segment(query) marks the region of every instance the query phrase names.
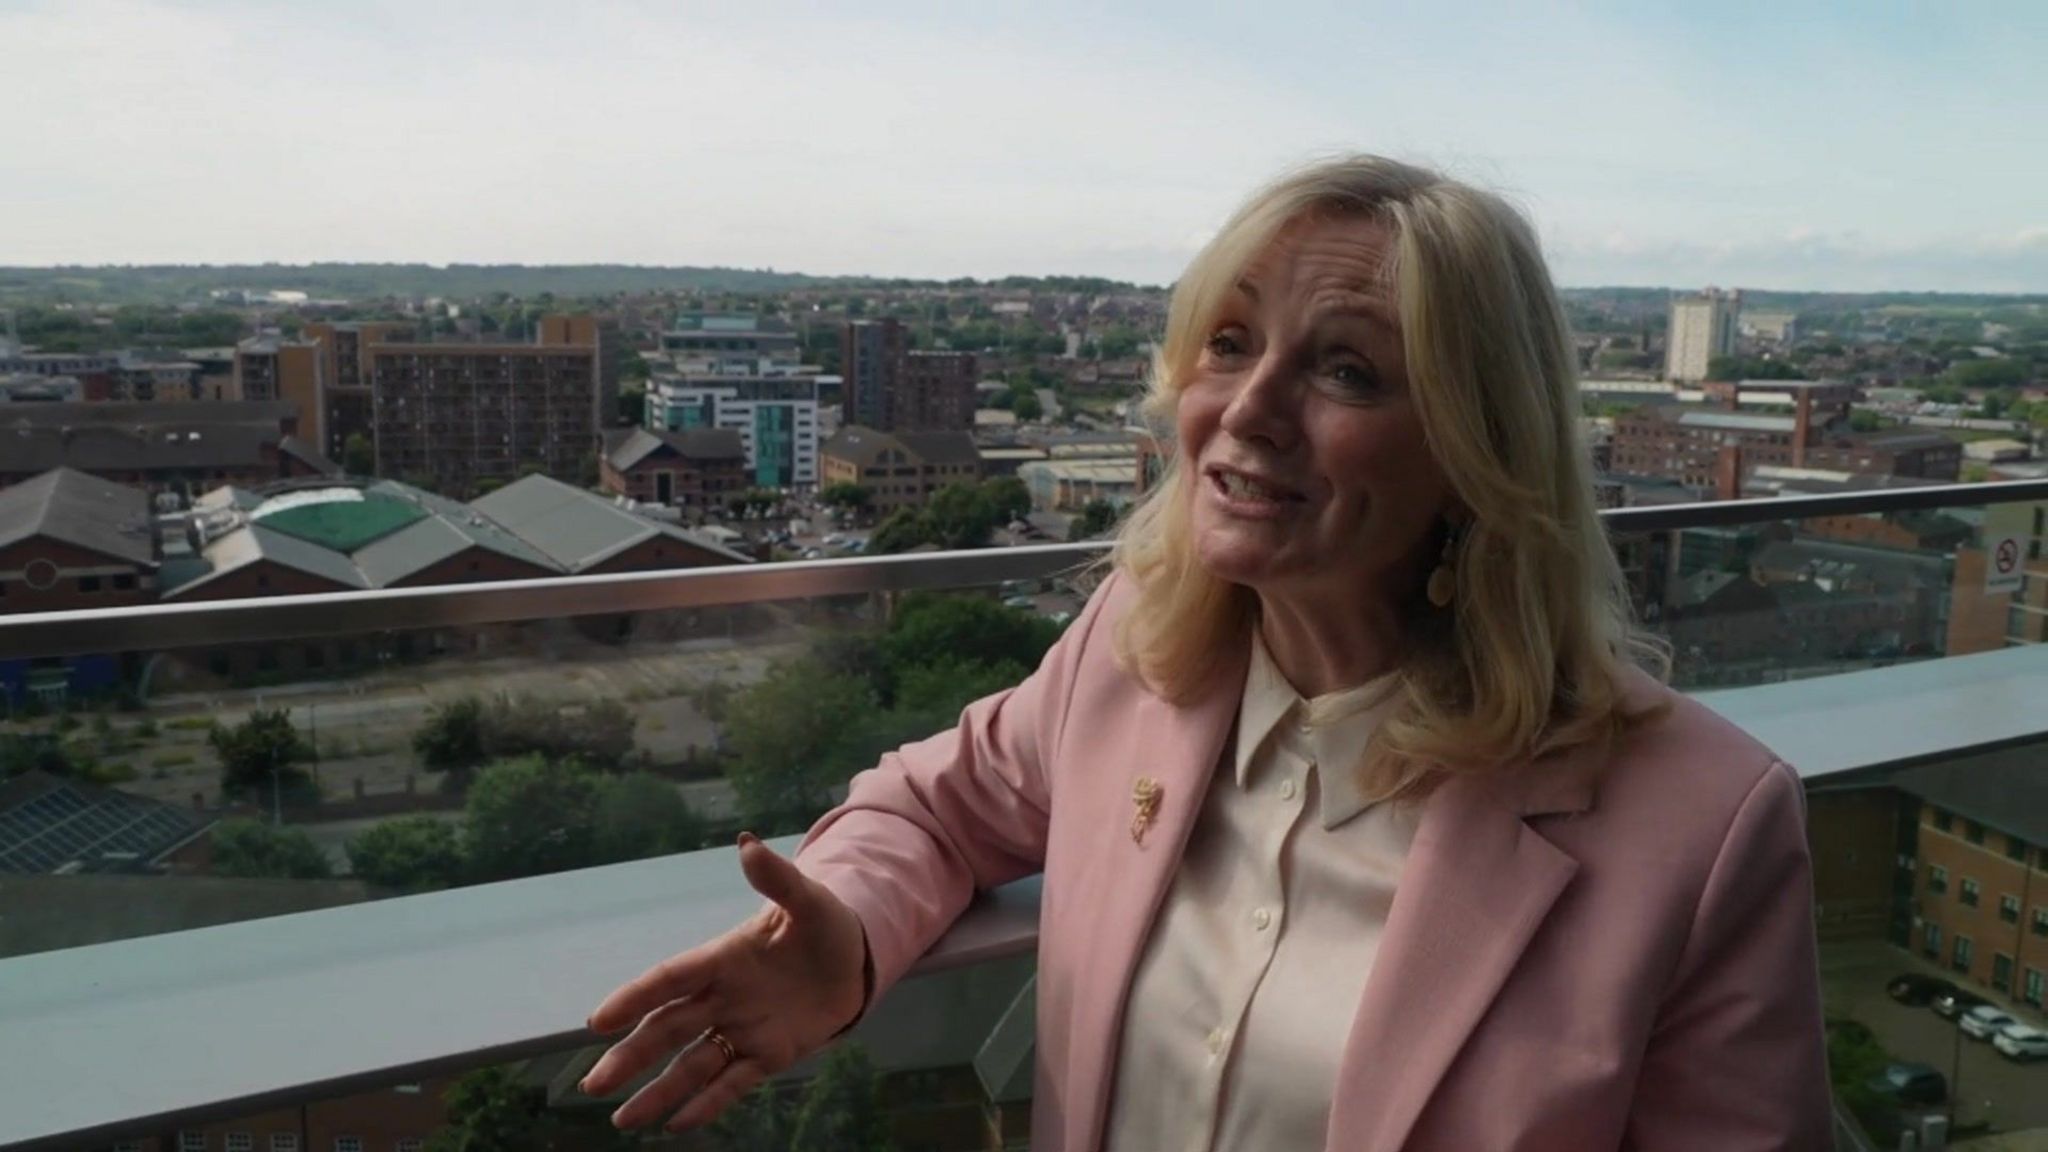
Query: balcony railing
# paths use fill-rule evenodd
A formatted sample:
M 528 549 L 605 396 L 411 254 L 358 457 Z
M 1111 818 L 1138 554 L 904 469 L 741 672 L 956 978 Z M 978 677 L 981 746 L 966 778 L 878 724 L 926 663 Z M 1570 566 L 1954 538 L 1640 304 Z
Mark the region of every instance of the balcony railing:
M 579 1021 L 606 991 L 654 960 L 712 937 L 755 908 L 728 848 L 10 957 L 0 970 L 0 1148 L 88 1147 L 589 1043 Z M 2021 482 L 1612 511 L 1605 516 L 1645 608 L 1679 647 L 1681 685 L 1777 749 L 1811 785 L 2048 738 L 2048 645 L 1985 632 L 1981 564 L 1985 510 L 2048 501 L 2048 482 Z M 0 617 L 0 670 L 11 662 L 530 626 L 577 620 L 686 619 L 689 613 L 796 606 L 744 637 L 693 621 L 660 639 L 631 637 L 626 657 L 688 649 L 752 667 L 818 625 L 798 608 L 884 594 L 1050 580 L 1100 559 L 1101 545 L 1047 546 Z M 882 1063 L 928 1059 L 941 1050 L 978 1058 L 991 1096 L 1012 1092 L 1028 1073 L 1029 955 L 1035 940 L 1037 882 L 1026 881 L 982 900 L 858 1033 Z M 256 698 L 291 705 L 305 686 L 214 687 L 185 693 L 198 716 Z M 1828 597 L 1854 595 L 1900 608 L 1878 629 L 1826 622 Z M 559 657 L 554 637 L 525 652 L 563 681 L 598 666 Z M 325 705 L 368 731 L 389 722 L 363 694 Z M 1718 595 L 1743 581 L 1816 586 L 1778 601 Z M 1787 603 L 1834 630 L 1818 646 L 1783 625 Z M 2048 560 L 2028 560 L 2030 588 L 2048 585 Z M 485 682 L 509 677 L 506 667 L 478 665 Z M 1946 523 L 1900 515 L 1947 512 Z

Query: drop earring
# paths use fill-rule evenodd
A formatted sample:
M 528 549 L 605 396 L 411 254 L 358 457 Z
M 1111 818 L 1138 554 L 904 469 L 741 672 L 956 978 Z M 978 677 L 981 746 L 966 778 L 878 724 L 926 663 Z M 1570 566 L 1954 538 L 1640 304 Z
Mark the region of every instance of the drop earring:
M 1452 524 L 1447 527 L 1442 553 L 1438 564 L 1429 575 L 1425 590 L 1427 598 L 1431 605 L 1439 609 L 1447 608 L 1453 601 L 1456 590 L 1455 551 L 1461 535 L 1458 525 Z

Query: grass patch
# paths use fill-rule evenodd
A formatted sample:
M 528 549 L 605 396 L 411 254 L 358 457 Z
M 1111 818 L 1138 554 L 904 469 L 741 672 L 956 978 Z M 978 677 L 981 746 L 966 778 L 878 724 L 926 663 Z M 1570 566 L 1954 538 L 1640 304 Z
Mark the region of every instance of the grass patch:
M 166 770 L 189 766 L 197 762 L 197 758 L 194 754 L 182 753 L 173 753 L 153 758 L 150 763 L 153 768 Z
M 166 729 L 173 731 L 194 732 L 206 732 L 213 726 L 213 722 L 210 718 L 193 716 L 176 718 L 166 721 L 162 726 Z

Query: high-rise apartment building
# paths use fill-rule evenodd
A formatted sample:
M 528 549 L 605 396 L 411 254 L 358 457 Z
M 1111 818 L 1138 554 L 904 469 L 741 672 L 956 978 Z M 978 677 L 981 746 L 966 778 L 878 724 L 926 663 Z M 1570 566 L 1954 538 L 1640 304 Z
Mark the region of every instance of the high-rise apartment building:
M 976 404 L 977 358 L 973 352 L 951 351 L 912 351 L 906 355 L 899 388 L 892 405 L 896 431 L 972 431 Z
M 331 460 L 345 461 L 347 440 L 353 435 L 372 436 L 374 421 L 373 400 L 365 350 L 380 342 L 409 340 L 417 334 L 414 324 L 400 322 L 364 322 L 342 323 L 317 322 L 305 324 L 302 335 L 319 346 L 324 369 L 321 426 L 306 432 Z
M 1676 297 L 1672 300 L 1666 346 L 1666 378 L 1680 382 L 1698 382 L 1707 378 L 1710 361 L 1716 357 L 1733 355 L 1736 351 L 1737 321 L 1740 309 L 1740 293 L 1736 291 L 1723 292 L 1711 287 L 1701 292 Z
M 323 396 L 325 373 L 318 344 L 308 340 L 294 340 L 277 337 L 260 337 L 245 340 L 236 345 L 233 392 L 244 401 L 287 401 L 295 406 L 300 437 L 324 450 L 325 446 Z
M 595 347 L 584 345 L 417 343 L 382 342 L 364 348 L 373 396 L 373 435 L 378 475 L 408 480 L 458 498 L 471 495 L 486 481 L 507 482 L 533 470 L 572 483 L 594 482 L 600 430 L 596 399 L 600 386 Z
M 610 320 L 586 313 L 573 314 L 551 314 L 541 318 L 537 342 L 544 346 L 556 347 L 571 346 L 592 348 L 596 357 L 598 386 L 594 396 L 595 418 L 600 429 L 615 424 L 624 357 L 633 354 L 617 324 Z
M 779 321 L 749 313 L 716 313 L 692 312 L 678 316 L 673 329 L 661 335 L 661 350 L 681 373 L 722 376 L 783 375 L 798 368 L 801 354 L 797 335 Z
M 739 433 L 745 450 L 749 484 L 765 488 L 809 487 L 818 483 L 820 426 L 817 376 L 793 372 L 786 375 L 658 376 L 649 382 L 646 398 L 646 428 L 675 432 L 691 428 L 725 428 Z
M 884 431 L 897 428 L 895 405 L 905 371 L 908 349 L 908 330 L 895 318 L 870 321 L 854 321 L 843 324 L 841 332 L 841 371 L 844 381 L 844 423 Z

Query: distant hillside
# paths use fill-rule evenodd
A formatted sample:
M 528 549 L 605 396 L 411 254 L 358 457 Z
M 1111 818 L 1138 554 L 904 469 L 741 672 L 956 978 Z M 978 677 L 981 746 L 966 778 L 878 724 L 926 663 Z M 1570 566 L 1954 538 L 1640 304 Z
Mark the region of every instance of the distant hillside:
M 115 303 L 201 300 L 214 290 L 296 290 L 318 299 L 356 299 L 388 296 L 474 299 L 501 292 L 524 298 L 547 293 L 567 297 L 667 291 L 774 292 L 832 282 L 825 278 L 765 270 L 706 267 L 656 267 L 621 265 L 463 265 L 322 263 L 310 265 L 177 265 L 29 268 L 0 266 L 0 299 L 62 299 Z

